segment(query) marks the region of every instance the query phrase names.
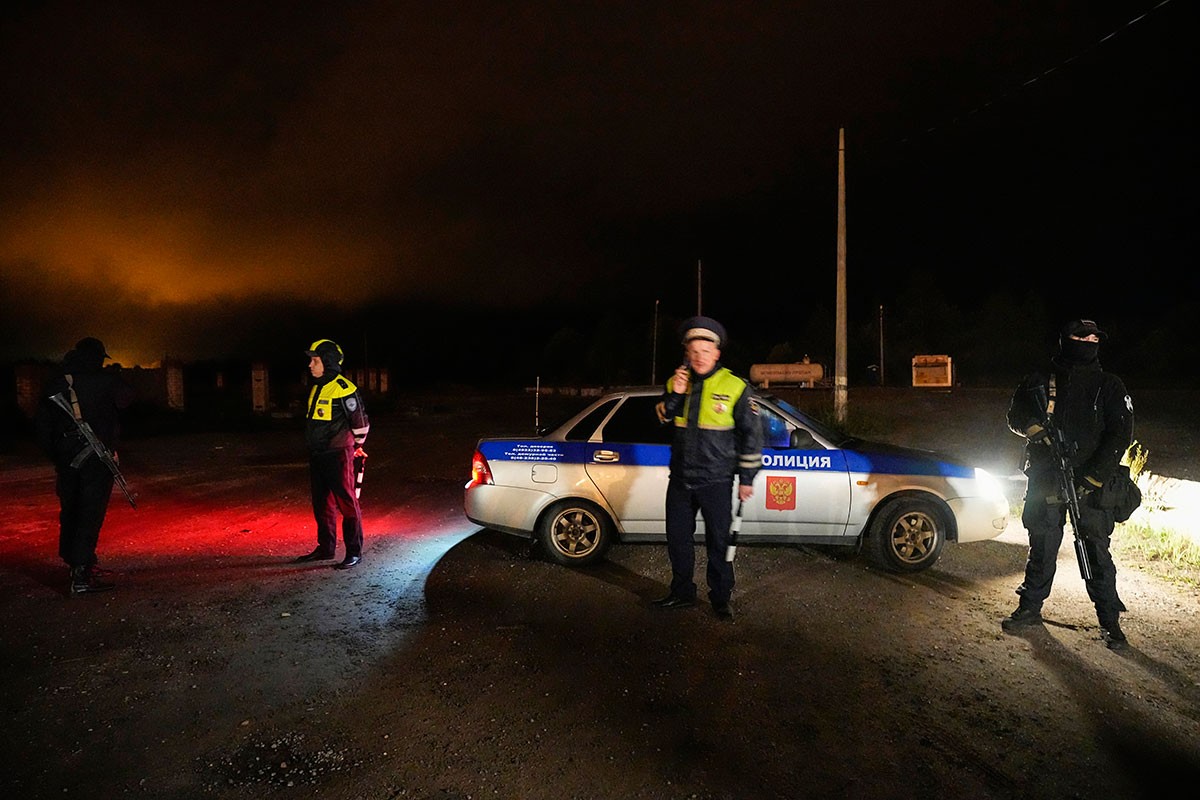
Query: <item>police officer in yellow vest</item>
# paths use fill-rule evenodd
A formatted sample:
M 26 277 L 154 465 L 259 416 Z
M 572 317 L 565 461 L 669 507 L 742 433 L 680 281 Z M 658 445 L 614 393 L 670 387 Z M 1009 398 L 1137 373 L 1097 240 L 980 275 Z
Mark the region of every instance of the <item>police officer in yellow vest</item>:
M 341 569 L 351 569 L 361 561 L 363 534 L 359 502 L 355 491 L 354 458 L 365 457 L 362 446 L 369 431 L 369 423 L 364 404 L 355 384 L 341 374 L 344 353 L 332 340 L 322 339 L 314 342 L 307 351 L 312 382 L 306 411 L 306 441 L 309 449 L 312 505 L 317 525 L 317 546 L 313 551 L 295 560 L 303 562 L 334 559 L 337 541 L 337 520 L 340 512 L 342 537 L 345 545 L 345 558 L 334 567 Z
M 708 597 L 716 616 L 731 621 L 730 597 L 734 584 L 733 564 L 725 556 L 730 535 L 734 476 L 738 477 L 738 500 L 747 501 L 753 496 L 753 481 L 762 464 L 762 432 L 753 401 L 753 389 L 742 379 L 720 365 L 721 348 L 727 337 L 723 326 L 711 318 L 699 316 L 684 322 L 682 339 L 685 349 L 685 361 L 671 377 L 657 411 L 662 422 L 672 421 L 675 427 L 665 505 L 668 556 L 673 570 L 669 595 L 654 602 L 659 608 L 681 608 L 695 605 L 698 590 L 694 580 L 696 519 L 698 511 L 705 522 Z

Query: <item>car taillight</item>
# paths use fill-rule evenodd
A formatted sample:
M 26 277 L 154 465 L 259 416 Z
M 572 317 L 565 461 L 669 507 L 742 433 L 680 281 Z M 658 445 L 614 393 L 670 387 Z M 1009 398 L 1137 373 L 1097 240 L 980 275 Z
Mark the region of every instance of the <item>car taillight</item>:
M 471 478 L 472 483 L 478 485 L 494 485 L 493 477 L 486 459 L 480 451 L 475 450 L 472 461 Z

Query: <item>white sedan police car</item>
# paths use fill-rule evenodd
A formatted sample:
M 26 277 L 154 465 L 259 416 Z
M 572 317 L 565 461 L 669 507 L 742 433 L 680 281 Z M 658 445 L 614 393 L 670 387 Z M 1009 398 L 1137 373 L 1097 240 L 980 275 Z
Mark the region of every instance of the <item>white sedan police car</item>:
M 780 399 L 759 393 L 755 401 L 764 433 L 763 467 L 755 479 L 753 498 L 743 506 L 738 545 L 757 542 L 860 546 L 875 563 L 891 571 L 910 572 L 926 569 L 936 562 L 945 543 L 987 540 L 998 536 L 1008 526 L 1009 504 L 1000 483 L 985 471 L 929 452 L 864 441 L 837 433 Z M 466 518 L 486 528 L 537 539 L 548 559 L 564 565 L 583 566 L 597 561 L 614 542 L 665 542 L 664 506 L 673 425 L 660 424 L 654 409 L 662 389 L 642 388 L 611 392 L 545 435 L 531 438 L 484 438 L 478 442 L 464 499 Z M 703 540 L 703 520 L 698 521 L 697 540 Z

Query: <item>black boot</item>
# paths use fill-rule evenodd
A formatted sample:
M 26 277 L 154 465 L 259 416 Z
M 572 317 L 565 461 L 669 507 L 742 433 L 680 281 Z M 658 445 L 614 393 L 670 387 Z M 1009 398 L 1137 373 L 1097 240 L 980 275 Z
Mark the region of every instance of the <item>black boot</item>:
M 1100 630 L 1101 638 L 1109 649 L 1118 650 L 1124 649 L 1128 647 L 1128 641 L 1121 628 L 1117 617 L 1100 621 Z
M 82 594 L 100 592 L 115 588 L 115 584 L 99 580 L 89 566 L 71 567 L 69 592 L 72 596 Z

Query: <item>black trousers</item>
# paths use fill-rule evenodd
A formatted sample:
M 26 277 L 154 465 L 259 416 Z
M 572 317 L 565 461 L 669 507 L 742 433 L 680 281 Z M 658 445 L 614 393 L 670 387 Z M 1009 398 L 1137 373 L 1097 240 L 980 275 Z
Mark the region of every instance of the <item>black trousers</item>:
M 86 567 L 96 563 L 96 548 L 115 482 L 112 473 L 97 457 L 90 457 L 78 468 L 62 466 L 56 468 L 56 491 L 60 504 L 59 555 L 69 567 Z
M 1029 535 L 1029 549 L 1023 581 L 1016 591 L 1023 607 L 1039 610 L 1050 594 L 1056 571 L 1058 553 L 1064 536 L 1067 511 L 1065 504 L 1047 502 L 1047 498 L 1055 493 L 1055 488 L 1042 482 L 1031 482 L 1026 497 L 1022 520 Z M 1098 620 L 1103 624 L 1117 620 L 1119 613 L 1126 610 L 1116 590 L 1116 568 L 1110 552 L 1111 535 L 1115 527 L 1111 511 L 1093 507 L 1086 499 L 1081 500 L 1080 528 L 1092 567 L 1093 578 L 1085 582 L 1085 588 L 1096 609 Z
M 363 539 L 360 505 L 354 491 L 355 485 L 353 470 L 353 450 L 348 448 L 310 455 L 310 474 L 312 505 L 317 526 L 317 544 L 320 549 L 331 554 L 336 551 L 338 523 L 339 514 L 341 518 L 341 532 L 347 556 L 361 556 Z
M 698 593 L 694 579 L 696 518 L 699 511 L 705 523 L 705 541 L 707 556 L 706 574 L 709 600 L 714 604 L 728 602 L 734 586 L 733 564 L 725 559 L 732 519 L 732 479 L 699 487 L 690 487 L 683 481 L 672 478 L 668 483 L 665 508 L 668 555 L 672 570 L 671 594 L 681 598 L 694 599 Z

